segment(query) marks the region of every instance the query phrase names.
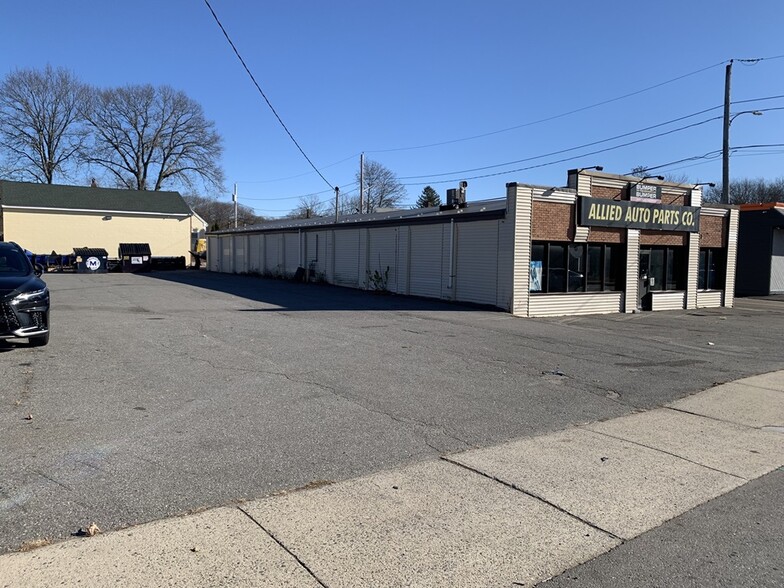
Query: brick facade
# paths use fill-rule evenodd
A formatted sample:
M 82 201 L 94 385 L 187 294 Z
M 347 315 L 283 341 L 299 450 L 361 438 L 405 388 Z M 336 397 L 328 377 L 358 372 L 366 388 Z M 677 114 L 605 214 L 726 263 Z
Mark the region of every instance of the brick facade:
M 618 244 L 626 242 L 626 229 L 597 227 L 591 227 L 588 238 L 588 242 L 603 243 L 616 243 Z
M 705 216 L 704 214 L 700 219 L 700 248 L 721 248 L 726 246 L 726 233 L 727 217 Z
M 575 206 L 570 204 L 533 201 L 532 221 L 532 239 L 538 241 L 573 241 L 575 232 Z
M 640 230 L 640 246 L 688 246 L 688 233 L 682 232 L 661 231 L 653 230 Z

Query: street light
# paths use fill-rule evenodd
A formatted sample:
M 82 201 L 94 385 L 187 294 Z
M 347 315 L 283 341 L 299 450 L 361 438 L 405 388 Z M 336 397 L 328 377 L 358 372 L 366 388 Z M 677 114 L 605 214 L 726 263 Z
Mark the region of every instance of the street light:
M 729 182 L 730 184 L 729 174 L 730 135 L 730 126 L 737 117 L 743 114 L 751 114 L 755 116 L 760 116 L 764 113 L 759 110 L 751 110 L 741 111 L 730 116 L 729 110 L 725 108 L 724 124 L 723 143 L 722 156 L 723 154 L 722 179 L 722 183 L 721 204 L 729 204 Z

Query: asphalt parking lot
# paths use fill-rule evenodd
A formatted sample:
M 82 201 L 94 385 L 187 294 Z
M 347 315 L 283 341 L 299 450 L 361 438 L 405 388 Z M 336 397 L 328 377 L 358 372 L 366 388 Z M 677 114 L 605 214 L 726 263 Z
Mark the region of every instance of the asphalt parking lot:
M 469 448 L 480 447 L 657 406 L 721 382 L 784 368 L 781 334 L 784 323 L 784 299 L 738 299 L 736 308 L 550 319 L 516 319 L 502 312 L 335 288 L 190 271 L 139 275 L 47 275 L 53 298 L 51 343 L 40 349 L 0 342 L 0 472 L 0 552 L 43 538 L 58 540 L 93 522 L 106 530 L 267 495 L 281 490 L 341 480 Z

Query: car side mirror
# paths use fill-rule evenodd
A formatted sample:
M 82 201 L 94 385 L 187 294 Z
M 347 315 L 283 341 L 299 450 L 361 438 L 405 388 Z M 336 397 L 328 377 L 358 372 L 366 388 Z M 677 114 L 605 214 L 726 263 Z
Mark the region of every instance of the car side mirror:
M 34 263 L 34 271 L 35 275 L 39 277 L 44 273 L 44 266 L 38 263 Z

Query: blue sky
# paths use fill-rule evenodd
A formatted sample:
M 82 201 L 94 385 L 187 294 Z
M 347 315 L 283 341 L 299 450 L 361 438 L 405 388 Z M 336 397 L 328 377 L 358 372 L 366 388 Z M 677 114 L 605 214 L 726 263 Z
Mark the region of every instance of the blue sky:
M 574 1 L 483 0 L 420 1 L 209 0 L 260 85 L 296 139 L 329 182 L 352 191 L 360 152 L 392 169 L 407 186 L 409 203 L 430 183 L 442 195 L 460 179 L 469 178 L 468 199 L 501 197 L 508 181 L 563 186 L 568 168 L 602 164 L 607 172 L 626 173 L 636 166 L 655 166 L 721 149 L 722 121 L 716 120 L 665 136 L 594 155 L 584 154 L 722 115 L 721 108 L 653 130 L 559 155 L 499 166 L 613 137 L 718 106 L 723 102 L 724 63 L 728 59 L 769 57 L 755 65 L 733 65 L 733 101 L 784 95 L 784 57 L 781 29 L 784 5 L 780 0 Z M 65 66 L 90 85 L 169 84 L 201 103 L 223 137 L 227 191 L 214 195 L 227 201 L 236 181 L 241 202 L 268 216 L 281 216 L 296 205 L 299 195 L 318 194 L 326 201 L 332 192 L 300 154 L 248 78 L 202 0 L 69 1 L 47 0 L 29 3 L 0 1 L 0 76 L 19 68 Z M 784 111 L 771 110 L 763 116 L 741 116 L 732 125 L 732 146 L 784 143 Z M 732 156 L 732 178 L 784 176 L 784 147 L 741 150 Z M 692 160 L 657 170 L 697 181 L 720 181 L 721 158 Z M 616 98 L 698 71 L 674 82 L 618 100 L 544 122 L 529 124 Z M 734 105 L 733 111 L 784 107 L 784 98 Z M 510 171 L 567 157 L 576 159 L 526 170 Z

